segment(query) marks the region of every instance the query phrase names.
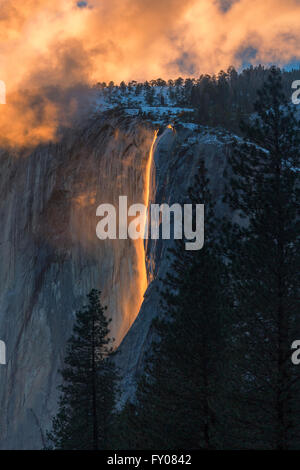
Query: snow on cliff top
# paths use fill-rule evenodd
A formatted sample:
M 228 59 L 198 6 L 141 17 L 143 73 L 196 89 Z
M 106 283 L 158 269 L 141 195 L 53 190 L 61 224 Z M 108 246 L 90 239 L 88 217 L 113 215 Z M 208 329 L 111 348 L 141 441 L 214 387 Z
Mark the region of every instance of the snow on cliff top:
M 93 90 L 95 93 L 94 108 L 96 112 L 101 112 L 113 109 L 123 109 L 127 115 L 135 116 L 140 114 L 160 124 L 164 123 L 168 119 L 173 120 L 181 115 L 186 114 L 193 114 L 193 109 L 182 106 L 178 103 L 178 97 L 168 86 L 162 87 L 157 86 L 147 88 L 129 87 L 123 89 L 117 85 L 113 87 L 107 87 Z

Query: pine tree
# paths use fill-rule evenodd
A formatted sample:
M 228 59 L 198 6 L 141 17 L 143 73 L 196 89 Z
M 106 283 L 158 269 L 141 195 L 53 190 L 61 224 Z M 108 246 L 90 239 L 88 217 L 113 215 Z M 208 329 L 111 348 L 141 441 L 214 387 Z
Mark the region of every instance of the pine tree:
M 185 251 L 184 241 L 178 241 L 176 248 L 172 251 L 173 261 L 170 271 L 164 282 L 160 318 L 154 321 L 153 327 L 155 336 L 150 357 L 148 358 L 145 372 L 138 386 L 136 404 L 128 403 L 120 416 L 125 427 L 121 447 L 153 449 L 201 449 L 220 448 L 222 439 L 223 406 L 221 393 L 224 380 L 223 357 L 226 308 L 226 293 L 224 278 L 224 266 L 214 239 L 216 228 L 214 218 L 214 208 L 209 191 L 203 163 L 198 174 L 194 189 L 190 191 L 190 202 L 205 204 L 205 246 L 197 252 Z
M 145 97 L 146 101 L 147 104 L 151 106 L 153 105 L 155 96 L 155 91 L 154 87 L 151 87 L 147 88 Z
M 226 228 L 229 266 L 235 306 L 232 335 L 232 408 L 235 412 L 235 425 L 231 427 L 233 441 L 237 447 L 276 449 L 300 448 L 299 410 L 300 370 L 291 364 L 291 344 L 299 335 L 299 166 L 300 144 L 299 124 L 295 118 L 294 111 L 284 97 L 280 70 L 272 68 L 268 78 L 258 95 L 258 99 L 255 105 L 256 117 L 242 127 L 246 140 L 237 142 L 230 161 L 233 174 L 227 193 L 227 201 L 236 213 L 237 222 Z
M 49 440 L 55 449 L 71 450 L 92 449 L 96 450 L 109 448 L 110 429 L 112 424 L 116 392 L 116 382 L 117 378 L 113 361 L 111 360 L 112 349 L 111 345 L 113 340 L 109 338 L 109 321 L 105 315 L 105 311 L 100 302 L 100 292 L 93 289 L 88 296 L 89 303 L 77 312 L 73 333 L 68 342 L 64 368 L 61 372 L 63 383 L 59 388 L 61 392 L 59 400 L 59 409 L 57 415 L 53 418 L 52 431 L 48 433 Z

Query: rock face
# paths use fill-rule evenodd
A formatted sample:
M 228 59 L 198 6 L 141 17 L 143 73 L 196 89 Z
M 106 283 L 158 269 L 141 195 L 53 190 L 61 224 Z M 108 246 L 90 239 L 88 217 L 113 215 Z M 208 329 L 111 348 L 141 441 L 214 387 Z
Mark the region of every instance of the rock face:
M 225 180 L 225 172 L 228 166 L 228 156 L 231 150 L 232 136 L 225 133 L 210 132 L 206 129 L 195 129 L 178 125 L 177 130 L 166 129 L 158 139 L 155 149 L 155 182 L 152 188 L 151 202 L 157 204 L 166 203 L 170 205 L 183 202 L 189 187 L 193 185 L 195 175 L 199 166 L 199 161 L 204 161 L 208 174 L 212 196 L 216 203 L 215 209 L 217 216 L 227 215 L 232 218 L 233 214 L 225 213 L 229 210 L 222 204 Z M 145 356 L 151 345 L 153 334 L 151 326 L 153 318 L 160 314 L 159 293 L 161 281 L 165 276 L 170 266 L 169 251 L 174 241 L 161 240 L 149 240 L 147 246 L 146 260 L 150 282 L 138 316 L 125 337 L 119 348 L 119 353 L 116 358 L 117 364 L 122 374 L 122 393 L 120 407 L 129 399 L 133 399 L 138 378 L 143 370 Z
M 99 288 L 102 292 L 102 299 L 112 319 L 111 331 L 118 344 L 122 340 L 118 362 L 122 375 L 122 401 L 133 395 L 135 382 L 142 369 L 144 354 L 151 341 L 151 321 L 159 311 L 157 286 L 168 268 L 166 253 L 171 241 L 147 241 L 147 265 L 149 284 L 143 304 L 137 317 L 141 301 L 136 294 L 141 274 L 141 253 L 132 240 L 99 240 L 96 236 L 96 209 L 99 204 L 110 203 L 117 207 L 119 195 L 128 195 L 128 205 L 144 201 L 145 173 L 155 126 L 134 117 L 110 117 L 94 118 L 85 129 L 70 132 L 58 143 L 39 147 L 30 152 L 19 154 L 2 152 L 0 159 L 0 218 L 1 222 L 0 243 L 1 260 L 0 271 L 0 339 L 5 341 L 7 348 L 7 366 L 0 366 L 0 449 L 38 449 L 43 447 L 45 430 L 49 428 L 51 417 L 55 414 L 57 399 L 58 370 L 62 365 L 66 341 L 71 333 L 75 312 L 83 303 L 90 288 Z M 167 128 L 157 140 L 154 155 L 156 169 L 150 196 L 152 202 L 180 202 L 191 184 L 200 159 L 205 159 L 215 198 L 219 200 L 223 190 L 223 176 L 230 144 L 230 137 L 178 126 L 175 133 Z M 222 211 L 222 204 L 218 203 L 217 210 Z

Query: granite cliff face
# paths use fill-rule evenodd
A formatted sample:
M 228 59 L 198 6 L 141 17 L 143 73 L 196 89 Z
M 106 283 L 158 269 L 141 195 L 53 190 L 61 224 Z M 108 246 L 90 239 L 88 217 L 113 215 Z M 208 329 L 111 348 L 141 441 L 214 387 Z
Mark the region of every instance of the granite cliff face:
M 122 340 L 117 361 L 122 373 L 122 402 L 134 393 L 135 382 L 142 369 L 144 354 L 151 341 L 151 320 L 159 312 L 157 286 L 168 268 L 166 253 L 171 241 L 149 241 L 146 245 L 146 262 L 149 285 L 142 306 L 137 294 L 142 274 L 141 249 L 131 240 L 99 240 L 96 236 L 96 207 L 102 203 L 111 203 L 118 207 L 119 195 L 128 195 L 128 205 L 144 201 L 146 169 L 155 128 L 154 124 L 138 117 L 115 116 L 94 118 L 85 129 L 68 132 L 60 142 L 19 153 L 1 151 L 0 163 L 0 218 L 1 222 L 0 243 L 1 262 L 0 269 L 0 337 L 7 344 L 7 366 L 0 366 L 0 449 L 38 449 L 43 446 L 44 434 L 56 409 L 57 398 L 58 370 L 62 364 L 66 341 L 71 332 L 76 309 L 81 306 L 91 287 L 100 289 L 112 321 L 111 331 L 118 345 Z M 211 181 L 213 194 L 218 202 L 217 211 L 223 211 L 221 200 L 227 157 L 230 147 L 230 136 L 193 127 L 177 125 L 175 131 L 170 128 L 161 131 L 154 148 L 154 160 L 150 191 L 151 202 L 180 202 L 191 184 L 200 159 L 205 159 Z
M 215 211 L 218 216 L 226 215 L 232 219 L 236 216 L 228 212 L 222 201 L 225 181 L 225 169 L 228 173 L 228 156 L 231 150 L 232 136 L 226 133 L 190 126 L 179 125 L 173 130 L 167 128 L 158 139 L 155 147 L 154 160 L 154 175 L 150 202 L 158 204 L 166 203 L 170 205 L 174 203 L 183 202 L 189 187 L 193 185 L 195 175 L 198 169 L 200 161 L 204 161 L 207 169 L 212 195 L 216 203 Z M 165 276 L 170 266 L 170 255 L 169 250 L 174 242 L 170 240 L 149 240 L 147 244 L 146 259 L 147 270 L 150 282 L 144 296 L 144 301 L 141 307 L 140 312 L 120 346 L 116 360 L 119 368 L 122 373 L 122 394 L 120 402 L 120 406 L 134 396 L 137 381 L 143 369 L 145 356 L 151 345 L 153 334 L 151 324 L 154 317 L 160 314 L 159 295 L 162 280 Z

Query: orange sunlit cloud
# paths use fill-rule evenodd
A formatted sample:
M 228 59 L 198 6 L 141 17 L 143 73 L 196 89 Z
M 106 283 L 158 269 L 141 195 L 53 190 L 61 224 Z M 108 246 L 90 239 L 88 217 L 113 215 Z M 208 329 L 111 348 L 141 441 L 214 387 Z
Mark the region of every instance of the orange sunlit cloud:
M 84 86 L 100 81 L 142 80 L 214 73 L 231 65 L 238 67 L 244 62 L 285 64 L 299 59 L 300 29 L 300 0 L 294 0 L 177 0 L 87 0 L 78 4 L 73 0 L 0 0 L 0 79 L 6 82 L 7 90 L 7 104 L 0 107 L 0 138 L 14 144 L 31 144 L 54 137 L 58 123 L 68 123 L 70 118 L 79 107 L 79 98 L 84 90 Z

